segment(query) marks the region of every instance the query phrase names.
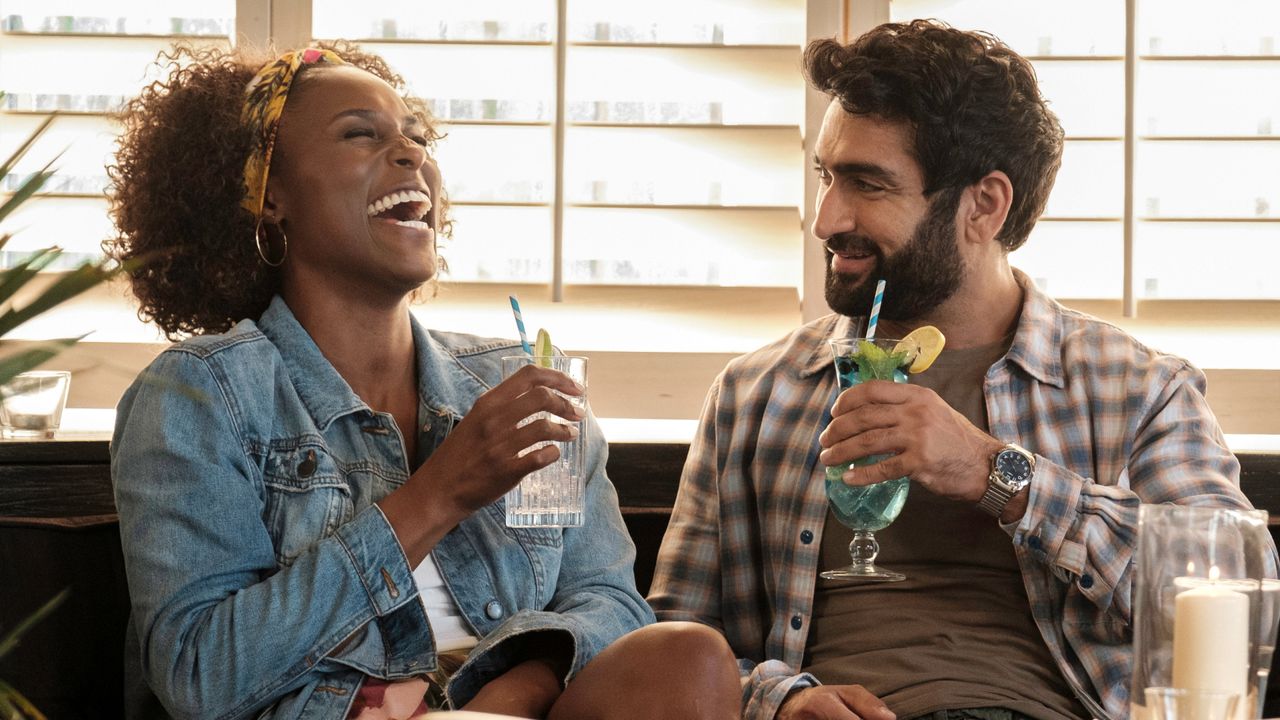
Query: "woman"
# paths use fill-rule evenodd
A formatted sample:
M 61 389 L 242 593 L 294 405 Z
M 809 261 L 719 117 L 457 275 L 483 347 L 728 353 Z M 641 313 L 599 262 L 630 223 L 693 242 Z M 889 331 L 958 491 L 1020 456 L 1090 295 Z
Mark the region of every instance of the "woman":
M 113 476 L 132 601 L 129 662 L 170 714 L 183 717 L 399 718 L 449 706 L 536 717 L 736 717 L 739 687 L 731 653 L 717 633 L 696 625 L 658 625 L 633 585 L 633 551 L 604 471 L 606 445 L 596 425 L 555 392 L 577 395 L 583 390 L 562 374 L 531 366 L 500 384 L 500 356 L 517 352 L 517 344 L 424 330 L 409 313 L 410 296 L 437 276 L 436 235 L 447 226 L 439 172 L 429 153 L 439 135 L 422 102 L 401 96 L 402 83 L 380 59 L 342 44 L 283 55 L 269 62 L 214 50 L 177 49 L 170 74 L 128 105 L 112 183 L 112 210 L 118 231 L 105 250 L 128 266 L 141 313 L 171 336 L 193 335 L 159 356 L 122 398 L 112 449 Z M 572 437 L 572 426 L 543 420 L 517 426 L 537 411 L 579 421 L 589 441 L 586 525 L 569 530 L 505 528 L 499 500 L 522 476 L 555 460 L 554 445 L 520 456 L 531 444 Z

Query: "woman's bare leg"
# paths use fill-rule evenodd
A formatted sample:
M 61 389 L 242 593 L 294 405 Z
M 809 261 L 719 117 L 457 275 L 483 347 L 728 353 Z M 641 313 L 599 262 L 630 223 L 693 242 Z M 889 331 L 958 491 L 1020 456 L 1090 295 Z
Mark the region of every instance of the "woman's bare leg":
M 571 682 L 551 710 L 548 720 L 687 720 L 738 720 L 741 716 L 741 687 L 734 654 L 721 634 L 710 627 L 690 622 L 663 622 L 641 628 L 620 638 L 595 657 Z

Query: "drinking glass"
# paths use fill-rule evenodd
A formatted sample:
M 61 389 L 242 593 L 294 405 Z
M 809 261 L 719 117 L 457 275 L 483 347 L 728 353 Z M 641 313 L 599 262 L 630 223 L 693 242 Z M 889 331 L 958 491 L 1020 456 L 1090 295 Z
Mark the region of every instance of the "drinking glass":
M 560 450 L 560 457 L 548 466 L 527 475 L 505 495 L 505 522 L 508 527 L 559 527 L 582 526 L 584 517 L 585 478 L 584 474 L 586 439 L 580 432 L 578 438 L 565 442 L 553 442 Z M 540 356 L 520 355 L 503 357 L 503 378 L 507 378 L 526 365 L 535 364 L 563 372 L 585 388 L 586 384 L 586 358 L 571 356 Z M 573 422 L 541 411 L 525 419 L 519 425 L 544 418 L 582 428 L 582 422 Z M 586 405 L 586 396 L 561 395 L 582 410 Z M 519 454 L 523 455 L 552 443 L 544 442 L 526 448 Z
M 851 565 L 821 572 L 821 578 L 858 581 L 891 582 L 906 579 L 901 573 L 883 569 L 874 563 L 880 549 L 874 533 L 885 528 L 895 520 L 905 503 L 909 488 L 909 478 L 902 477 L 867 486 L 850 486 L 842 480 L 843 473 L 853 466 L 861 467 L 877 463 L 889 455 L 874 455 L 826 469 L 825 486 L 828 499 L 834 515 L 844 525 L 855 532 L 850 547 Z M 840 389 L 844 390 L 865 381 L 875 379 L 906 383 L 908 362 L 905 358 L 896 364 L 885 362 L 868 362 L 868 349 L 864 343 L 870 343 L 890 357 L 899 340 L 877 338 L 870 341 L 860 338 L 834 340 L 830 342 Z
M 1144 690 L 1149 714 L 1148 720 L 1236 720 L 1239 716 L 1237 710 L 1241 695 L 1224 691 L 1161 687 L 1151 687 Z
M 18 375 L 0 387 L 0 429 L 5 437 L 16 438 L 53 438 L 60 426 L 61 417 L 67 401 L 71 373 L 66 371 L 30 371 Z

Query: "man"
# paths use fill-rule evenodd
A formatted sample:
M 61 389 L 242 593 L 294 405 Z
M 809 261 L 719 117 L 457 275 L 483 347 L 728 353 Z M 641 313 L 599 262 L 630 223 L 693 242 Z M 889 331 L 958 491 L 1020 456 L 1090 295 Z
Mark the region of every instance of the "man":
M 1045 206 L 1061 157 L 1064 132 L 1038 92 L 1031 64 L 989 35 L 957 31 L 933 20 L 879 26 L 849 46 L 818 40 L 804 54 L 809 83 L 832 97 L 816 145 L 815 168 L 821 180 L 813 231 L 827 248 L 826 301 L 836 312 L 728 365 L 710 391 L 660 555 L 650 600 L 660 620 L 696 620 L 722 629 L 741 661 L 745 718 L 1120 718 L 1128 715 L 1132 563 L 1140 502 L 1249 506 L 1238 488 L 1238 467 L 1204 398 L 1204 375 L 1183 360 L 1147 349 L 1118 329 L 1058 305 L 1008 264 L 1008 253 L 1024 242 Z M 824 467 L 889 452 L 893 457 L 843 476 L 853 486 L 908 476 L 913 486 L 898 521 L 878 533 L 882 564 L 907 575 L 901 583 L 853 583 L 818 579 L 818 571 L 847 564 L 850 532 L 829 515 L 823 482 Z M 941 357 L 908 385 L 870 381 L 838 394 L 827 340 L 856 333 L 855 316 L 867 315 L 878 278 L 887 280 L 877 337 L 900 337 L 918 326 L 935 325 L 948 339 Z

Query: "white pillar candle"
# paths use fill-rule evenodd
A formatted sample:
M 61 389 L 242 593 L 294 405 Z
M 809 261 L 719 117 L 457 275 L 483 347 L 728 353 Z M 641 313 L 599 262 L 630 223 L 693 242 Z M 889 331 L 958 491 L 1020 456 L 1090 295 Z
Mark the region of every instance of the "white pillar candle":
M 1214 690 L 1240 694 L 1243 701 L 1247 693 L 1248 667 L 1249 597 L 1218 583 L 1189 579 L 1196 585 L 1177 594 L 1175 598 L 1172 681 L 1173 687 L 1197 690 Z

